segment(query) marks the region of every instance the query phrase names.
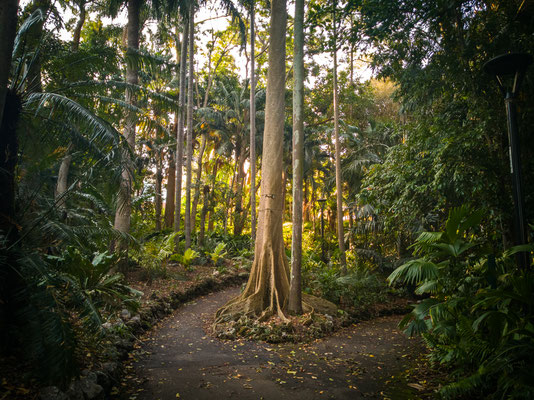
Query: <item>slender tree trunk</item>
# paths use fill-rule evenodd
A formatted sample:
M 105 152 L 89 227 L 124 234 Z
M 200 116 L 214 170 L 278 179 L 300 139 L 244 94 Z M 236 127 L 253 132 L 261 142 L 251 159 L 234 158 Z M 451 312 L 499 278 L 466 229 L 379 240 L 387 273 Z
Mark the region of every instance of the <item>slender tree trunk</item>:
M 195 230 L 196 218 L 198 203 L 200 199 L 200 195 L 202 172 L 203 168 L 202 161 L 206 147 L 207 139 L 207 134 L 204 132 L 202 135 L 201 145 L 199 150 L 198 157 L 196 174 L 195 191 L 193 198 L 191 217 L 192 218 L 191 222 L 192 232 L 196 231 Z
M 155 197 L 155 230 L 160 232 L 161 228 L 162 201 L 162 182 L 163 178 L 162 167 L 162 156 L 161 151 L 159 148 L 156 152 L 156 162 Z
M 18 0 L 5 0 L 0 2 L 0 134 L 0 235 L 4 236 L 2 245 L 6 248 L 15 243 L 18 238 L 15 210 L 15 199 L 16 187 L 15 172 L 18 159 L 18 149 L 17 126 L 21 111 L 21 100 L 15 93 L 8 90 L 8 83 L 10 74 L 12 54 L 17 25 L 17 16 Z M 12 334 L 13 330 L 6 328 L 16 322 L 15 309 L 21 305 L 14 297 L 15 293 L 19 292 L 22 286 L 20 273 L 18 271 L 18 253 L 2 251 L 3 255 L 2 260 L 0 286 L 0 324 L 2 328 L 0 332 L 0 350 L 12 350 L 15 340 Z
M 114 224 L 115 229 L 123 233 L 129 233 L 130 228 L 131 206 L 131 198 L 133 182 L 133 161 L 128 152 L 123 152 L 123 163 L 125 166 L 122 171 Z M 139 47 L 140 23 L 140 12 L 141 4 L 140 0 L 129 0 L 128 5 L 128 36 L 127 51 L 137 51 Z M 131 151 L 135 152 L 135 139 L 137 118 L 136 113 L 132 111 L 128 111 L 126 115 L 124 134 L 126 140 Z M 131 63 L 127 63 L 126 72 L 126 83 L 134 85 L 138 85 L 138 73 L 137 66 Z M 127 104 L 135 105 L 136 101 L 136 95 L 131 89 L 126 90 L 125 100 Z M 120 265 L 121 269 L 125 270 L 127 261 L 127 258 L 122 258 Z M 119 250 L 122 251 L 127 250 L 127 243 L 121 242 Z
M 17 18 L 18 0 L 5 0 L 0 2 L 0 38 L 2 38 L 0 41 L 0 64 L 0 124 L 3 120 L 3 113 L 6 100 L 7 90 L 11 67 L 11 61 L 14 42 L 17 26 Z
M 85 22 L 86 16 L 85 2 L 86 1 L 82 0 L 78 3 L 80 13 L 78 19 L 77 23 L 73 32 L 73 39 L 71 43 L 71 50 L 76 52 L 79 48 L 81 33 L 83 26 Z
M 250 144 L 250 166 L 251 180 L 250 187 L 251 221 L 251 246 L 254 248 L 256 233 L 256 137 L 256 117 L 255 94 L 256 83 L 255 76 L 255 2 L 252 0 L 250 3 L 250 30 L 251 42 L 250 57 L 251 61 L 250 80 Z
M 204 185 L 203 190 L 203 206 L 201 212 L 200 220 L 199 237 L 199 246 L 203 246 L 204 242 L 205 230 L 205 224 L 207 212 L 209 207 L 210 197 L 210 189 L 209 185 Z
M 304 0 L 296 0 L 295 9 L 294 38 L 294 54 L 293 67 L 294 79 L 293 102 L 293 182 L 292 235 L 291 262 L 291 272 L 289 302 L 289 312 L 297 314 L 302 314 L 301 272 L 302 260 L 302 235 L 303 213 L 303 156 L 304 131 L 303 108 L 304 64 L 303 60 L 304 54 L 304 38 L 303 34 L 304 14 Z
M 43 19 L 40 20 L 33 24 L 28 30 L 26 34 L 26 41 L 30 46 L 34 46 L 35 49 L 42 50 L 40 45 L 43 35 L 43 28 L 46 17 L 51 6 L 50 0 L 35 0 L 30 7 L 30 12 L 32 13 L 38 10 L 42 12 Z M 41 61 L 41 57 L 37 54 L 26 66 L 27 70 L 27 76 L 26 81 L 27 87 L 26 91 L 31 92 L 42 92 Z
M 55 193 L 55 201 L 58 208 L 65 210 L 66 206 L 66 198 L 65 193 L 68 188 L 68 179 L 70 167 L 72 160 L 72 155 L 71 153 L 74 147 L 72 143 L 70 143 L 66 151 L 66 154 L 62 160 L 59 170 L 58 175 Z
M 166 228 L 171 228 L 173 225 L 175 193 L 176 170 L 175 168 L 176 164 L 174 152 L 169 148 L 168 161 L 167 183 L 166 192 L 165 210 L 164 219 L 164 223 Z
M 243 313 L 256 315 L 265 318 L 275 314 L 286 320 L 289 290 L 289 266 L 284 249 L 282 229 L 282 179 L 280 166 L 283 162 L 284 104 L 285 82 L 285 57 L 286 15 L 285 0 L 272 0 L 271 5 L 271 15 L 269 61 L 263 149 L 262 166 L 261 193 L 258 218 L 258 227 L 255 246 L 255 256 L 249 280 L 243 293 L 229 302 L 216 313 L 219 322 L 224 315 L 231 315 Z
M 214 211 L 214 206 L 213 195 L 215 192 L 216 179 L 218 168 L 219 162 L 219 158 L 220 157 L 216 156 L 214 163 L 212 174 L 211 190 L 209 210 L 208 223 L 208 229 L 211 233 L 212 232 L 214 227 L 214 217 L 213 219 Z
M 309 185 L 304 179 L 303 184 L 303 223 L 311 221 L 310 220 L 310 207 L 311 205 L 309 199 Z
M 188 90 L 187 123 L 186 158 L 186 194 L 185 217 L 185 248 L 188 249 L 191 245 L 191 191 L 192 169 L 192 157 L 193 149 L 192 145 L 193 137 L 193 108 L 194 100 L 193 96 L 194 80 L 194 4 L 191 4 L 189 19 L 189 43 L 190 47 L 189 56 Z
M 60 165 L 55 193 L 55 197 L 56 203 L 59 208 L 65 209 L 65 202 L 64 193 L 66 192 L 69 172 L 72 159 L 71 151 L 73 150 L 72 142 L 68 147 L 67 152 Z M 73 35 L 73 39 L 71 43 L 71 51 L 76 52 L 79 48 L 81 31 L 86 17 L 85 2 L 81 1 L 79 4 L 80 13 Z
M 334 2 L 333 9 L 333 27 L 334 35 L 333 64 L 333 96 L 334 118 L 335 149 L 336 183 L 337 213 L 337 223 L 338 243 L 340 251 L 340 260 L 343 272 L 346 273 L 346 262 L 344 238 L 343 219 L 343 196 L 342 189 L 341 166 L 341 154 L 339 132 L 339 113 L 338 94 L 337 71 L 337 39 L 336 2 Z
M 244 169 L 244 165 L 246 157 L 244 144 L 238 138 L 240 145 L 236 151 L 239 154 L 236 154 L 237 176 L 235 181 L 236 183 L 235 211 L 234 216 L 234 235 L 241 235 L 242 233 L 244 223 L 243 206 L 243 197 L 244 175 L 245 177 Z
M 176 169 L 175 196 L 174 231 L 177 232 L 180 230 L 182 185 L 182 175 L 184 144 L 184 123 L 185 115 L 184 111 L 185 107 L 186 75 L 186 70 L 189 34 L 189 24 L 184 20 L 184 29 L 182 37 L 182 43 L 180 51 L 180 66 L 179 89 L 179 109 L 177 113 L 177 122 L 176 135 L 177 139 L 176 152 Z

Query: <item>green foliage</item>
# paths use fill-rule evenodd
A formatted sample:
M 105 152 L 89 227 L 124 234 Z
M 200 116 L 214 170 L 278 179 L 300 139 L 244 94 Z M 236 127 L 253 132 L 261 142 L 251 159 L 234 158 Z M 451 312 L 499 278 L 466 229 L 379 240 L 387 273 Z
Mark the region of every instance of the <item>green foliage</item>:
M 196 251 L 191 248 L 189 248 L 185 250 L 183 254 L 174 254 L 171 258 L 172 261 L 175 261 L 183 265 L 186 269 L 187 270 L 191 270 L 192 268 L 192 263 L 198 258 L 200 254 Z
M 60 273 L 59 277 L 64 282 L 67 289 L 68 305 L 81 310 L 82 321 L 92 328 L 99 329 L 102 321 L 102 311 L 110 312 L 125 307 L 136 310 L 139 304 L 136 298 L 140 297 L 141 293 L 125 285 L 121 274 L 113 271 L 118 259 L 116 254 L 110 255 L 107 251 L 102 253 L 96 253 L 93 257 L 89 257 L 76 248 L 69 246 L 63 251 L 61 256 L 51 256 L 47 257 L 55 266 Z
M 409 335 L 421 334 L 432 351 L 430 359 L 453 367 L 458 380 L 444 387 L 440 392 L 444 397 L 452 399 L 473 394 L 491 394 L 492 398 L 530 398 L 534 392 L 531 377 L 531 371 L 534 364 L 534 327 L 532 323 L 534 316 L 534 276 L 532 270 L 518 271 L 511 255 L 520 250 L 532 252 L 534 248 L 532 245 L 511 251 L 496 259 L 487 249 L 475 233 L 482 218 L 482 212 L 472 212 L 466 207 L 452 209 L 443 231 L 434 233 L 425 232 L 420 235 L 414 245 L 414 253 L 421 258 L 407 262 L 395 270 L 388 278 L 391 284 L 401 282 L 416 285 L 416 293 L 431 296 L 419 302 L 401 324 Z
M 178 232 L 174 232 L 167 235 L 156 235 L 142 243 L 139 248 L 132 251 L 131 254 L 131 258 L 147 271 L 148 279 L 151 280 L 155 277 L 167 277 L 167 262 L 173 253 L 175 245 L 175 240 L 178 235 Z
M 327 264 L 315 258 L 313 255 L 305 254 L 303 258 L 303 283 L 304 291 L 330 301 L 335 304 L 347 307 L 356 311 L 360 311 L 373 304 L 378 302 L 387 300 L 387 288 L 383 280 L 373 273 L 367 270 L 355 268 L 349 268 L 347 274 L 343 275 L 339 266 L 335 265 Z
M 218 243 L 214 250 L 208 254 L 210 258 L 214 265 L 218 265 L 219 261 L 223 260 L 227 254 L 226 250 L 226 244 L 221 242 L 222 243 Z

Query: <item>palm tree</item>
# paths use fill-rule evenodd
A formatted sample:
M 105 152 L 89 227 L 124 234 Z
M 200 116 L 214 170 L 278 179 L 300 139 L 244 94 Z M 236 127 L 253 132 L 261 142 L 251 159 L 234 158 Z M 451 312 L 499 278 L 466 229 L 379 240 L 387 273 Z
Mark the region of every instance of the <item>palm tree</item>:
M 176 147 L 176 162 L 175 175 L 176 173 L 175 194 L 174 231 L 177 232 L 180 230 L 181 204 L 182 184 L 182 178 L 184 134 L 184 122 L 186 71 L 188 45 L 189 41 L 189 23 L 184 19 L 182 19 L 183 23 L 182 43 L 181 43 L 179 55 L 180 59 L 179 88 L 179 99 L 178 110 L 176 114 L 176 118 L 177 122 L 176 127 L 176 138 L 177 142 Z
M 50 197 L 49 186 L 40 181 L 43 177 L 43 166 L 51 154 L 66 138 L 84 148 L 79 160 L 81 174 L 69 189 L 72 193 L 96 176 L 105 173 L 107 181 L 114 181 L 114 172 L 118 170 L 120 149 L 126 148 L 119 134 L 110 124 L 58 90 L 38 92 L 33 91 L 26 80 L 35 78 L 30 74 L 20 74 L 24 66 L 31 66 L 38 42 L 27 42 L 25 36 L 32 24 L 39 23 L 43 16 L 41 11 L 37 11 L 21 25 L 13 51 L 15 63 L 13 67 L 2 126 L 2 138 L 10 138 L 10 157 L 6 160 L 11 186 L 2 186 L 5 191 L 0 198 L 5 199 L 7 194 L 13 202 L 17 193 L 18 211 L 1 209 L 2 213 L 12 211 L 8 216 L 12 224 L 17 226 L 12 236 L 6 231 L 0 245 L 1 257 L 3 261 L 3 278 L 0 282 L 0 323 L 3 327 L 1 345 L 10 345 L 16 340 L 24 341 L 33 365 L 47 377 L 56 381 L 70 377 L 74 370 L 72 330 L 68 321 L 72 320 L 72 314 L 67 315 L 64 305 L 65 295 L 59 288 L 68 288 L 71 294 L 83 296 L 76 288 L 57 271 L 52 270 L 49 259 L 41 255 L 41 249 L 47 248 L 53 250 L 67 242 L 87 245 L 94 235 L 98 214 L 92 210 L 90 222 L 81 218 L 82 207 L 69 226 L 57 219 L 56 205 Z M 83 204 L 97 199 L 89 190 L 79 194 Z M 21 163 L 20 170 L 33 173 L 16 175 L 17 163 Z M 19 159 L 19 145 L 26 157 Z M 17 131 L 23 129 L 24 135 L 19 135 Z
M 250 124 L 249 128 L 250 134 L 250 142 L 249 146 L 250 152 L 250 178 L 251 176 L 250 193 L 251 221 L 251 242 L 252 248 L 254 248 L 256 229 L 256 142 L 255 138 L 256 134 L 256 116 L 255 93 L 256 86 L 255 73 L 255 15 L 254 10 L 255 4 L 254 0 L 250 0 L 250 47 L 250 58 L 251 62 L 250 79 Z
M 337 216 L 337 224 L 338 242 L 340 253 L 340 260 L 343 272 L 346 273 L 346 262 L 344 236 L 343 219 L 343 184 L 341 174 L 341 147 L 339 135 L 339 112 L 338 95 L 337 72 L 338 63 L 337 62 L 337 27 L 336 12 L 337 2 L 334 1 L 332 10 L 333 16 L 332 20 L 333 28 L 333 97 L 334 119 L 335 151 L 336 181 Z
M 131 197 L 133 181 L 133 177 L 130 172 L 132 168 L 125 168 L 121 176 L 121 180 L 115 217 L 114 228 L 123 233 L 128 234 L 130 229 L 131 205 Z M 135 53 L 139 50 L 141 0 L 128 0 L 127 8 L 128 12 L 127 37 L 127 54 Z M 132 111 L 128 111 L 125 119 L 124 136 L 126 141 L 130 147 L 130 152 L 135 153 L 135 138 L 137 118 L 136 113 Z M 127 63 L 126 74 L 126 82 L 130 85 L 134 86 L 138 84 L 138 71 L 136 63 Z M 135 106 L 136 100 L 135 93 L 129 87 L 126 91 L 125 100 L 127 104 Z M 124 165 L 131 165 L 132 161 L 128 152 L 123 153 Z M 125 241 L 120 244 L 119 251 L 123 251 L 127 249 Z M 126 265 L 126 259 L 124 257 L 120 267 L 125 271 Z
M 190 4 L 189 19 L 189 62 L 188 85 L 187 123 L 186 154 L 186 194 L 185 217 L 185 248 L 188 249 L 191 245 L 191 226 L 192 222 L 191 217 L 191 191 L 192 169 L 192 157 L 193 149 L 192 145 L 193 137 L 193 107 L 194 101 L 193 97 L 194 75 L 194 18 L 195 8 L 194 4 Z

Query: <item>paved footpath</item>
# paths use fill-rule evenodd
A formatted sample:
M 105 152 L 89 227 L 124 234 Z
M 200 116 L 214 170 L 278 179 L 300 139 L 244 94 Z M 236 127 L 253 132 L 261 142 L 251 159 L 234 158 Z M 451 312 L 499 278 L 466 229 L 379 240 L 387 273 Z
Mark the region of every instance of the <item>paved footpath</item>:
M 423 349 L 419 340 L 408 338 L 396 328 L 401 316 L 388 316 L 357 324 L 341 330 L 329 337 L 309 344 L 286 344 L 278 345 L 245 341 L 220 341 L 208 335 L 204 328 L 210 324 L 216 310 L 228 300 L 239 293 L 239 288 L 232 288 L 205 296 L 185 305 L 151 331 L 127 368 L 126 379 L 122 382 L 123 392 L 120 397 L 124 399 L 170 400 L 178 398 L 188 400 L 260 399 L 271 400 L 353 399 L 364 398 L 389 399 L 417 399 L 417 392 L 396 376 L 414 363 Z

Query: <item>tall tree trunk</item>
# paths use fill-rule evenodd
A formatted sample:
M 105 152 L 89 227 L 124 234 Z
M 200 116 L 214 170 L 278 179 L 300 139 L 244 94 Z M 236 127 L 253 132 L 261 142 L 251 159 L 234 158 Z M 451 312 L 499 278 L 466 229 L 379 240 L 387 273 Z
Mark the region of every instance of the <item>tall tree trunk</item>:
M 175 205 L 174 206 L 175 196 L 176 164 L 174 152 L 169 148 L 168 159 L 167 181 L 166 194 L 165 209 L 164 220 L 164 224 L 166 228 L 171 228 L 173 224 L 174 211 Z
M 287 18 L 285 0 L 272 0 L 271 5 L 269 63 L 265 117 L 262 165 L 261 192 L 257 233 L 255 247 L 255 256 L 248 282 L 242 294 L 231 300 L 217 312 L 217 321 L 222 322 L 223 315 L 252 314 L 265 318 L 276 314 L 286 321 L 289 290 L 289 266 L 284 249 L 282 229 L 282 179 L 280 166 L 283 162 L 284 104 L 285 82 L 285 42 Z
M 59 208 L 65 209 L 65 193 L 68 187 L 68 178 L 72 157 L 71 152 L 73 148 L 72 142 L 68 147 L 66 154 L 62 160 L 60 165 L 55 192 L 55 199 L 56 203 Z M 71 51 L 76 52 L 79 48 L 81 31 L 86 18 L 85 1 L 81 0 L 78 5 L 80 10 L 80 14 L 73 33 L 73 39 L 71 43 Z
M 163 178 L 162 167 L 162 157 L 161 150 L 157 148 L 156 153 L 156 162 L 155 197 L 155 230 L 160 232 L 161 228 L 162 201 L 162 182 Z
M 57 181 L 55 193 L 55 201 L 58 208 L 65 210 L 66 208 L 66 198 L 65 193 L 68 188 L 68 179 L 70 167 L 72 160 L 72 151 L 74 147 L 72 143 L 70 143 L 67 148 L 66 153 L 60 165 Z
M 304 13 L 304 0 L 296 0 L 295 9 L 294 36 L 294 52 L 293 67 L 294 79 L 293 102 L 293 182 L 292 235 L 291 262 L 291 269 L 289 303 L 289 312 L 297 314 L 302 314 L 301 272 L 302 260 L 302 236 L 303 214 L 303 155 L 304 132 L 303 107 L 304 103 L 303 98 L 304 76 L 304 39 L 303 35 Z
M 185 217 L 185 248 L 188 249 L 191 245 L 191 191 L 192 169 L 192 157 L 193 149 L 192 145 L 193 137 L 193 107 L 194 101 L 193 97 L 194 79 L 194 4 L 190 4 L 189 27 L 189 45 L 190 49 L 189 54 L 188 95 L 187 116 L 187 120 L 186 161 L 186 194 Z
M 245 173 L 244 172 L 244 165 L 246 157 L 244 144 L 239 138 L 238 140 L 239 145 L 237 150 L 235 151 L 239 154 L 236 154 L 237 176 L 235 181 L 236 183 L 235 211 L 234 216 L 234 235 L 241 235 L 243 228 L 244 224 L 243 205 L 243 190 Z
M 116 209 L 114 225 L 115 229 L 123 233 L 129 233 L 130 228 L 131 206 L 131 199 L 133 180 L 132 172 L 133 170 L 133 161 L 128 152 L 122 152 L 123 162 L 125 166 L 121 175 L 120 186 L 118 196 L 118 203 Z M 127 51 L 137 51 L 139 48 L 140 24 L 140 12 L 141 4 L 140 0 L 129 0 L 128 5 L 128 14 Z M 124 130 L 124 136 L 132 152 L 135 152 L 135 140 L 137 117 L 135 111 L 127 111 Z M 138 85 L 138 71 L 135 63 L 127 63 L 126 70 L 126 83 L 133 85 Z M 128 104 L 136 105 L 136 95 L 132 90 L 126 89 L 125 101 Z M 121 258 L 120 268 L 125 271 L 127 263 L 127 258 Z M 123 251 L 127 250 L 127 243 L 121 242 L 119 250 Z
M 71 43 L 71 50 L 76 52 L 79 48 L 81 33 L 86 17 L 85 0 L 80 0 L 78 4 L 80 13 L 78 19 L 77 23 L 73 32 L 73 39 Z
M 255 76 L 255 4 L 254 0 L 251 0 L 250 5 L 250 30 L 251 42 L 250 57 L 251 61 L 250 80 L 250 146 L 250 171 L 251 175 L 250 190 L 251 224 L 251 244 L 253 249 L 254 247 L 256 232 L 256 137 L 256 117 L 255 94 L 256 83 Z
M 17 24 L 17 18 L 18 0 L 5 0 L 0 2 L 0 38 L 2 38 L 0 41 L 0 64 L 0 123 L 2 122 L 4 108 L 6 101 L 8 82 L 10 74 L 12 53 L 16 34 Z
M 337 32 L 336 9 L 337 3 L 334 1 L 333 10 L 333 26 L 334 38 L 333 61 L 333 96 L 334 118 L 335 150 L 336 188 L 337 210 L 337 224 L 338 242 L 340 253 L 340 260 L 342 268 L 342 272 L 346 274 L 346 262 L 344 238 L 343 219 L 343 196 L 342 189 L 341 166 L 341 154 L 339 132 L 339 113 L 338 94 L 337 71 Z
M 192 222 L 191 220 L 192 231 L 195 231 L 196 218 L 198 203 L 200 199 L 200 193 L 202 173 L 203 168 L 202 161 L 206 147 L 207 139 L 207 134 L 205 131 L 202 135 L 201 144 L 198 155 L 197 168 L 196 172 L 195 193 L 193 197 L 192 210 L 191 214 Z
M 13 92 L 7 89 L 11 68 L 12 51 L 16 34 L 18 0 L 6 0 L 0 2 L 0 144 L 0 233 L 3 237 L 2 250 L 2 260 L 0 270 L 0 324 L 2 328 L 0 332 L 0 351 L 11 351 L 16 343 L 11 326 L 16 321 L 15 312 L 16 307 L 20 307 L 20 302 L 15 296 L 24 286 L 18 267 L 18 254 L 13 251 L 5 251 L 19 238 L 15 212 L 15 199 L 16 187 L 15 172 L 18 160 L 18 149 L 17 126 L 22 108 L 20 98 Z
M 303 223 L 309 222 L 310 220 L 310 208 L 311 204 L 309 200 L 309 185 L 304 179 L 303 184 Z
M 50 0 L 35 0 L 30 7 L 30 13 L 34 13 L 39 9 L 42 13 L 43 18 L 33 24 L 28 30 L 26 36 L 26 41 L 29 46 L 33 46 L 36 51 L 41 51 L 40 41 L 42 41 L 43 33 L 43 29 L 46 17 L 51 6 Z M 31 92 L 42 92 L 41 61 L 39 54 L 38 54 L 26 65 L 27 73 L 26 83 L 27 87 L 26 91 Z
M 214 227 L 214 217 L 213 219 L 214 211 L 214 206 L 213 195 L 215 192 L 216 179 L 218 168 L 219 162 L 219 158 L 220 157 L 216 156 L 214 163 L 212 174 L 211 188 L 210 192 L 211 192 L 209 209 L 208 224 L 208 229 L 211 233 L 212 232 Z
M 189 35 L 189 24 L 184 20 L 184 29 L 182 37 L 182 42 L 180 52 L 180 66 L 179 89 L 179 109 L 176 117 L 177 121 L 176 134 L 177 139 L 176 152 L 176 171 L 175 196 L 174 227 L 174 231 L 177 232 L 180 230 L 182 186 L 184 141 L 184 121 L 185 117 L 184 108 L 185 110 L 186 70 Z
M 205 228 L 206 215 L 209 207 L 210 197 L 210 189 L 209 185 L 204 185 L 203 190 L 203 206 L 201 212 L 200 220 L 199 237 L 199 246 L 203 246 L 204 242 Z

